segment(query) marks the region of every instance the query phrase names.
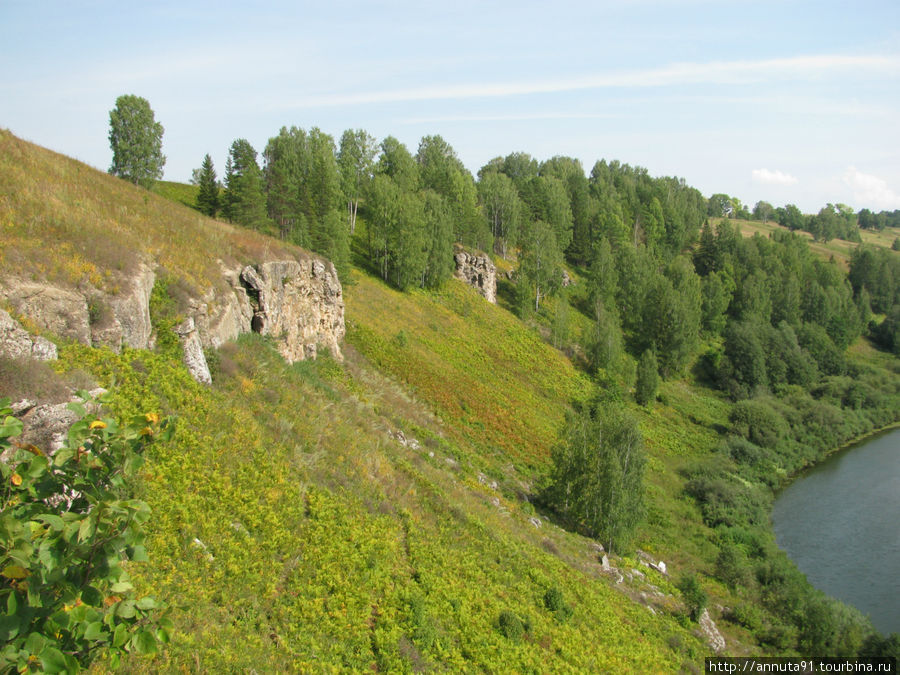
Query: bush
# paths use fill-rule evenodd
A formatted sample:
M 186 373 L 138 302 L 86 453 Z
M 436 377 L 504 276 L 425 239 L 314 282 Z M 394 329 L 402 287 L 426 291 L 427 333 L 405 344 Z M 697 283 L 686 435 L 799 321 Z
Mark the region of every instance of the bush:
M 700 584 L 699 580 L 695 574 L 689 574 L 681 579 L 678 584 L 678 588 L 681 592 L 688 609 L 691 620 L 698 621 L 708 601 L 708 596 Z
M 526 631 L 525 623 L 514 613 L 509 610 L 503 610 L 500 615 L 498 621 L 499 631 L 507 638 L 514 641 L 520 641 Z
M 128 480 L 140 469 L 144 447 L 155 438 L 169 439 L 174 427 L 154 414 L 141 415 L 121 425 L 111 418 L 88 420 L 83 405 L 69 404 L 82 418 L 69 429 L 68 443 L 51 457 L 35 446 L 19 447 L 10 463 L 0 462 L 2 510 L 0 514 L 0 642 L 0 671 L 28 671 L 38 666 L 46 672 L 71 672 L 90 664 L 99 653 L 108 652 L 112 669 L 117 667 L 122 652 L 156 653 L 158 641 L 167 642 L 171 624 L 165 619 L 154 621 L 160 607 L 152 597 L 137 598 L 123 563 L 145 561 L 143 524 L 149 517 L 149 508 L 144 502 L 129 498 Z M 0 451 L 10 451 L 11 439 L 21 433 L 22 423 L 10 415 L 9 399 L 0 399 Z
M 757 399 L 743 400 L 736 403 L 729 416 L 732 426 L 732 432 L 764 448 L 774 448 L 780 440 L 788 435 L 790 429 L 783 417 L 765 402 Z
M 544 605 L 550 611 L 555 614 L 559 621 L 564 622 L 572 615 L 573 611 L 571 607 L 565 603 L 563 593 L 556 587 L 552 587 L 545 592 L 543 599 Z

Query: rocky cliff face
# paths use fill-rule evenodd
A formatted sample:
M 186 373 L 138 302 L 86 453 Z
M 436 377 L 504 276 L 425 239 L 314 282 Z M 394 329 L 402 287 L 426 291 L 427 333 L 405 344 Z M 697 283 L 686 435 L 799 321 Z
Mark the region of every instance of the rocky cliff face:
M 319 347 L 325 346 L 337 359 L 342 358 L 340 346 L 345 330 L 342 290 L 335 268 L 330 262 L 316 258 L 267 261 L 254 265 L 227 266 L 220 264 L 225 282 L 222 288 L 209 289 L 202 297 L 188 299 L 184 320 L 175 328 L 184 348 L 185 362 L 195 379 L 208 384 L 211 379 L 202 349 L 220 345 L 250 331 L 272 336 L 285 359 L 290 362 L 315 357 Z M 122 347 L 149 348 L 153 341 L 148 303 L 156 276 L 150 265 L 141 265 L 133 274 L 117 279 L 117 293 L 113 295 L 94 289 L 75 289 L 13 278 L 0 279 L 0 299 L 43 330 L 86 344 L 106 345 L 118 352 Z M 34 339 L 27 346 L 16 332 L 16 350 L 45 350 L 47 345 Z M 0 315 L 0 342 L 13 337 L 13 327 Z
M 496 304 L 496 268 L 487 255 L 470 253 L 458 246 L 454 256 L 456 264 L 455 277 L 474 287 L 489 302 Z

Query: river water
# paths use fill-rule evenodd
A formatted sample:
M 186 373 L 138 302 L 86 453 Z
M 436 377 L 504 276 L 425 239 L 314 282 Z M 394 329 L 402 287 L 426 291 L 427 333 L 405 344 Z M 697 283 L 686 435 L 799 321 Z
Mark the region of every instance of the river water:
M 869 616 L 878 630 L 883 633 L 900 632 L 900 429 L 895 429 L 854 447 L 838 452 L 813 468 L 781 492 L 774 504 L 772 516 L 777 543 L 806 575 L 813 585 L 828 594 L 856 607 Z

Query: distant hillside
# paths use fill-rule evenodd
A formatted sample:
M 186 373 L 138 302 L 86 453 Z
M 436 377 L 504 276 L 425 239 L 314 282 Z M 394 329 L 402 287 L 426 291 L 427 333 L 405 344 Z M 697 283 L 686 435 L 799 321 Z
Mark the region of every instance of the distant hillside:
M 850 258 L 854 250 L 858 247 L 857 243 L 834 238 L 826 243 L 814 240 L 810 233 L 797 230 L 796 235 L 808 240 L 810 249 L 826 260 L 835 259 L 845 270 L 849 268 Z M 732 219 L 728 221 L 737 225 L 744 236 L 752 236 L 757 233 L 766 236 L 775 231 L 789 232 L 789 229 L 773 221 L 766 222 L 751 220 Z M 863 243 L 889 249 L 900 235 L 900 229 L 888 227 L 881 231 L 874 230 L 860 229 L 859 233 Z M 713 225 L 726 219 L 718 218 L 710 219 Z

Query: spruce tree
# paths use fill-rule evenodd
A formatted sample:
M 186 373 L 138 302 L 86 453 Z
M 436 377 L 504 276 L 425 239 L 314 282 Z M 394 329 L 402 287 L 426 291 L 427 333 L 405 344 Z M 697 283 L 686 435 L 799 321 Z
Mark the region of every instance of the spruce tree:
M 232 143 L 226 167 L 224 206 L 225 215 L 231 222 L 256 229 L 263 229 L 268 223 L 262 173 L 257 162 L 257 153 L 246 139 L 237 139 Z
M 206 154 L 198 174 L 199 188 L 197 199 L 197 207 L 201 212 L 210 217 L 214 218 L 218 212 L 219 206 L 219 188 L 216 174 L 212 160 L 209 154 Z

